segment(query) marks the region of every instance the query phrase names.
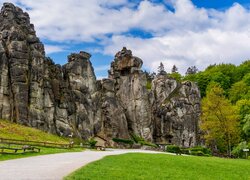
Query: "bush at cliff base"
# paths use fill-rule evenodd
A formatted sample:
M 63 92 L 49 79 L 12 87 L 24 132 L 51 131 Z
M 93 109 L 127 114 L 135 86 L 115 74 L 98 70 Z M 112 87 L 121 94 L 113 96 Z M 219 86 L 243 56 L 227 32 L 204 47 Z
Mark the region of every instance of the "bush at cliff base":
M 167 145 L 166 147 L 166 151 L 168 152 L 175 153 L 179 153 L 177 154 L 181 153 L 181 150 L 179 146 L 173 145 Z

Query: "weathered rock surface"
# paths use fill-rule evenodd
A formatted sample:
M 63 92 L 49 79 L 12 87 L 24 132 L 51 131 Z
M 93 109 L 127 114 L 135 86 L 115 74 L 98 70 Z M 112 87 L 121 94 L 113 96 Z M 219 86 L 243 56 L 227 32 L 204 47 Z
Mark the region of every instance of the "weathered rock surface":
M 142 60 L 138 58 L 133 56 L 131 51 L 124 48 L 119 52 L 117 53 L 114 60 L 111 65 L 111 69 L 109 72 L 109 77 L 115 81 L 115 88 L 117 99 L 120 101 L 126 115 L 128 126 L 129 131 L 134 133 L 146 139 L 147 140 L 152 141 L 153 137 L 152 138 L 153 126 L 152 119 L 151 106 L 149 100 L 149 94 L 146 88 L 146 81 L 147 83 L 146 75 L 141 70 Z
M 154 138 L 156 142 L 163 142 L 177 144 L 186 147 L 194 146 L 197 144 L 198 136 L 197 138 L 198 130 L 198 122 L 200 114 L 200 94 L 197 86 L 193 83 L 188 81 L 180 83 L 173 79 L 160 75 L 153 80 L 152 85 L 152 91 L 154 98 L 153 110 L 154 112 L 153 120 L 154 124 Z
M 147 80 L 146 75 L 141 69 L 143 63 L 141 59 L 132 55 L 131 51 L 124 48 L 116 54 L 109 73 L 109 78 L 97 81 L 94 72 L 90 59 L 91 55 L 85 52 L 75 53 L 68 56 L 68 63 L 62 66 L 56 64 L 49 58 L 45 58 L 44 46 L 37 37 L 33 25 L 30 24 L 29 15 L 25 13 L 19 8 L 9 3 L 5 3 L 1 9 L 0 20 L 0 119 L 7 119 L 13 122 L 41 129 L 45 131 L 60 135 L 67 136 L 73 132 L 75 136 L 85 139 L 95 135 L 98 135 L 109 140 L 110 145 L 114 145 L 111 138 L 120 138 L 129 139 L 131 134 L 136 134 L 151 142 L 170 143 L 186 146 L 193 146 L 197 144 L 198 121 L 200 113 L 200 98 L 199 91 L 195 83 L 185 82 L 180 83 L 173 79 L 169 78 L 165 75 L 159 75 L 152 82 L 152 86 L 151 90 L 146 88 Z

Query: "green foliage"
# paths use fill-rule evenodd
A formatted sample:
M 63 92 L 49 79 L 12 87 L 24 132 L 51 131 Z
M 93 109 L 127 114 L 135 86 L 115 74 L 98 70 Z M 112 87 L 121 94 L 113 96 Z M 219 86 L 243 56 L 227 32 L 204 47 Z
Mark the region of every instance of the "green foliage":
M 250 142 L 248 145 L 246 142 L 242 142 L 240 143 L 233 149 L 232 154 L 236 157 L 241 158 L 245 158 L 245 152 L 244 154 L 243 149 L 248 149 L 246 148 L 250 149 Z
M 191 155 L 206 156 L 210 156 L 211 154 L 211 150 L 208 148 L 203 147 L 199 146 L 191 148 L 189 148 L 189 149 L 191 153 Z
M 148 146 L 155 147 L 157 148 L 158 146 L 157 145 L 150 142 L 145 141 L 145 139 L 135 134 L 131 134 L 131 136 L 132 140 L 136 143 L 138 143 L 142 145 Z
M 131 144 L 135 143 L 132 141 L 133 140 L 127 139 L 113 138 L 112 140 L 117 143 Z
M 168 74 L 168 76 L 174 79 L 179 82 L 183 81 L 182 80 L 182 77 L 180 73 L 176 72 L 172 72 L 174 73 Z
M 227 76 L 221 72 L 216 72 L 216 74 L 215 72 L 211 78 L 211 81 L 218 82 L 216 83 L 220 84 L 221 87 L 225 90 L 229 89 L 231 85 L 230 82 L 230 78 L 231 77 Z
M 201 126 L 205 126 L 205 136 L 207 143 L 211 145 L 211 147 L 217 146 L 221 151 L 225 151 L 230 148 L 225 146 L 233 146 L 238 144 L 239 139 L 249 141 L 249 121 L 245 119 L 246 115 L 250 114 L 250 59 L 237 66 L 230 64 L 216 64 L 208 66 L 204 71 L 193 74 L 187 74 L 183 79 L 192 81 L 197 82 L 203 99 L 202 110 L 203 108 L 203 120 L 206 119 L 205 125 L 201 123 Z M 221 95 L 210 101 L 212 105 L 218 104 L 218 108 L 214 105 L 214 113 L 218 109 L 221 109 L 222 114 L 226 115 L 229 119 L 234 119 L 231 117 L 235 117 L 238 122 L 237 124 L 235 120 L 230 120 L 228 126 L 226 123 L 222 123 L 222 118 L 215 118 L 218 117 L 222 117 L 219 112 L 213 114 L 208 114 L 206 110 L 204 111 L 204 105 L 207 106 L 207 94 L 215 86 L 221 87 L 223 91 Z M 235 132 L 231 135 L 232 139 L 228 138 L 228 143 L 226 143 L 225 138 L 226 135 L 225 130 L 222 134 L 223 128 L 231 132 Z M 212 134 L 214 135 L 217 134 L 217 139 L 211 138 Z M 232 104 L 228 103 L 228 98 Z M 213 127 L 217 123 L 218 127 Z M 220 122 L 214 121 L 220 119 Z M 212 113 L 213 110 L 210 109 Z M 234 130 L 231 128 L 234 127 Z M 226 124 L 225 126 L 222 124 Z
M 248 114 L 244 117 L 243 121 L 244 125 L 243 123 L 243 128 L 242 129 L 246 136 L 249 137 L 250 137 L 250 114 Z
M 90 138 L 87 142 L 89 144 L 90 148 L 93 148 L 91 149 L 95 148 L 97 142 L 98 141 L 94 140 L 94 138 Z
M 199 151 L 191 151 L 191 155 L 198 156 L 209 156 L 203 153 L 205 152 Z
M 240 119 L 243 120 L 246 115 L 249 114 L 250 114 L 250 99 L 243 99 L 238 101 L 237 101 L 236 105 L 239 116 L 240 114 Z
M 188 80 L 192 81 L 197 82 L 198 85 L 200 90 L 201 95 L 203 98 L 206 94 L 206 91 L 207 87 L 211 80 L 210 77 L 210 75 L 204 72 L 200 72 L 196 74 L 187 75 L 184 79 L 184 80 Z
M 157 148 L 158 146 L 157 145 L 150 142 L 144 141 L 139 141 L 140 144 L 145 146 L 149 146 Z
M 168 145 L 167 144 L 166 149 L 167 152 L 176 153 L 178 154 L 181 153 L 181 150 L 179 146 L 173 145 Z
M 145 141 L 144 138 L 141 137 L 135 134 L 131 134 L 131 137 L 135 143 L 138 143 L 142 141 Z
M 250 86 L 249 86 L 243 81 L 239 81 L 232 85 L 232 87 L 229 91 L 229 97 L 232 103 L 235 103 L 240 100 L 243 99 L 247 98 L 247 94 L 250 93 Z
M 189 155 L 190 154 L 190 150 L 186 148 L 181 148 L 181 152 L 182 154 L 186 154 Z
M 228 159 L 212 157 L 184 156 L 175 156 L 164 154 L 156 154 L 134 153 L 130 153 L 128 154 L 118 155 L 112 156 L 108 156 L 98 161 L 89 164 L 78 170 L 65 178 L 65 180 L 86 179 L 92 179 L 90 180 L 99 179 L 105 180 L 116 179 L 133 180 L 137 179 L 152 180 L 157 179 L 161 180 L 170 179 L 198 179 L 207 180 L 216 179 L 225 180 L 250 179 L 250 173 L 249 169 L 250 165 L 250 161 L 235 159 Z
M 201 92 L 201 96 L 204 97 L 206 96 L 207 86 L 212 82 L 214 82 L 219 83 L 225 92 L 227 96 L 230 90 L 230 89 L 233 85 L 235 83 L 242 80 L 245 75 L 245 81 L 248 82 L 248 76 L 246 76 L 250 71 L 250 61 L 244 61 L 240 66 L 236 66 L 231 64 L 210 65 L 205 71 L 194 74 L 184 76 L 184 80 L 189 80 L 197 82 Z
M 249 87 L 250 85 L 250 73 L 246 74 L 243 78 L 243 80 Z
M 182 154 L 188 154 L 196 156 L 211 156 L 211 150 L 208 148 L 203 147 L 199 146 L 191 148 L 189 148 L 181 149 Z
M 250 99 L 243 99 L 238 101 L 237 101 L 236 105 L 237 109 L 240 119 L 241 136 L 242 140 L 250 141 L 248 140 L 250 139 L 249 132 L 249 120 L 248 116 L 250 113 Z
M 200 127 L 205 133 L 204 137 L 206 142 L 209 146 L 217 146 L 222 153 L 226 148 L 228 155 L 230 155 L 232 146 L 238 144 L 240 135 L 239 126 L 239 118 L 237 114 L 236 108 L 230 103 L 230 101 L 225 98 L 223 89 L 216 85 L 211 87 L 207 93 L 207 95 L 202 101 L 202 110 L 201 123 Z
M 250 73 L 250 60 L 248 60 L 244 62 L 239 65 L 236 69 L 235 77 L 236 81 L 240 81 L 246 74 Z

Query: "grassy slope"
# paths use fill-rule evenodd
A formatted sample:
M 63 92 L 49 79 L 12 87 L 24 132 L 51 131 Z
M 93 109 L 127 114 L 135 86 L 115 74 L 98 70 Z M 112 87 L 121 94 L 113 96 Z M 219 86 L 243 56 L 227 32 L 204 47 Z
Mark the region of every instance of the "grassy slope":
M 160 179 L 209 179 L 207 180 L 216 179 L 226 179 L 224 180 L 233 179 L 239 179 L 243 180 L 246 179 L 250 179 L 250 173 L 249 169 L 250 165 L 250 161 L 246 160 L 223 159 L 219 158 L 210 157 L 178 156 L 174 156 L 162 154 L 134 154 L 127 154 L 116 156 L 109 156 L 99 161 L 94 162 L 80 169 L 69 176 L 65 178 L 65 180 L 82 179 L 89 179 L 93 180 L 100 179 L 104 180 L 107 179 Z
M 27 140 L 47 142 L 58 143 L 68 143 L 69 141 L 68 139 L 64 138 L 41 131 L 33 128 L 22 126 L 12 123 L 8 121 L 0 120 L 0 138 L 16 139 L 21 140 Z M 82 151 L 82 149 L 78 148 L 70 149 L 66 149 L 50 148 L 40 147 L 42 152 L 38 153 L 24 153 L 10 154 L 0 154 L 0 161 L 12 159 L 22 158 L 25 157 L 41 155 L 58 153 L 69 152 L 75 152 Z M 14 145 L 14 147 L 22 147 L 22 145 L 18 146 Z M 0 144 L 0 146 L 4 146 L 4 144 Z
M 44 132 L 36 129 L 24 126 L 23 126 L 3 120 L 0 120 L 0 138 L 5 138 L 23 140 L 44 141 L 59 143 L 67 143 L 70 141 L 65 138 L 64 138 L 47 133 Z

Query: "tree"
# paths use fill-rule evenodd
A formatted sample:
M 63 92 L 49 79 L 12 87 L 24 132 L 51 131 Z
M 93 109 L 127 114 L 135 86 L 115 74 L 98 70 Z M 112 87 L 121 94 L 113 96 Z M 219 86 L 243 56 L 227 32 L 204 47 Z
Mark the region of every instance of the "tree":
M 169 74 L 169 77 L 171 77 L 178 81 L 179 82 L 183 81 L 182 80 L 182 77 L 180 73 L 177 72 Z
M 250 85 L 250 73 L 246 74 L 243 78 L 243 80 L 249 87 Z
M 238 66 L 236 70 L 236 78 L 237 78 L 236 80 L 238 81 L 242 79 L 246 74 L 250 73 L 250 60 L 246 60 L 248 61 L 245 61 Z
M 243 127 L 243 131 L 246 136 L 246 137 L 250 137 L 250 114 L 248 114 L 244 117 L 243 122 L 244 122 Z
M 240 100 L 246 97 L 247 97 L 247 96 L 250 92 L 250 88 L 244 81 L 241 81 L 234 83 L 231 88 L 229 92 L 229 97 L 232 103 L 235 103 Z
M 177 73 L 178 71 L 178 69 L 174 64 L 171 71 L 173 73 Z
M 240 119 L 243 120 L 247 114 L 250 114 L 250 98 L 246 99 L 242 99 L 238 101 L 237 101 L 236 105 L 239 116 L 240 114 Z
M 161 75 L 166 75 L 167 74 L 165 70 L 165 68 L 162 62 L 160 62 L 160 64 L 158 68 L 158 74 Z
M 228 89 L 229 89 L 231 84 L 230 83 L 230 77 L 229 77 L 225 75 L 221 72 L 215 72 L 211 77 L 211 81 L 213 81 L 219 83 L 221 87 L 222 87 L 225 92 L 226 90 L 226 94 L 228 94 Z
M 214 84 L 213 86 L 208 88 L 207 96 L 203 99 L 202 104 L 202 110 L 201 123 L 200 127 L 205 133 L 204 137 L 207 144 L 211 146 L 215 146 L 222 152 L 227 149 L 227 155 L 231 156 L 231 152 L 232 146 L 236 145 L 239 141 L 240 137 L 239 124 L 239 118 L 237 114 L 236 108 L 224 97 L 224 92 L 222 88 L 218 85 Z
M 198 68 L 196 66 L 192 66 L 188 68 L 186 72 L 186 75 L 195 74 L 198 72 Z

